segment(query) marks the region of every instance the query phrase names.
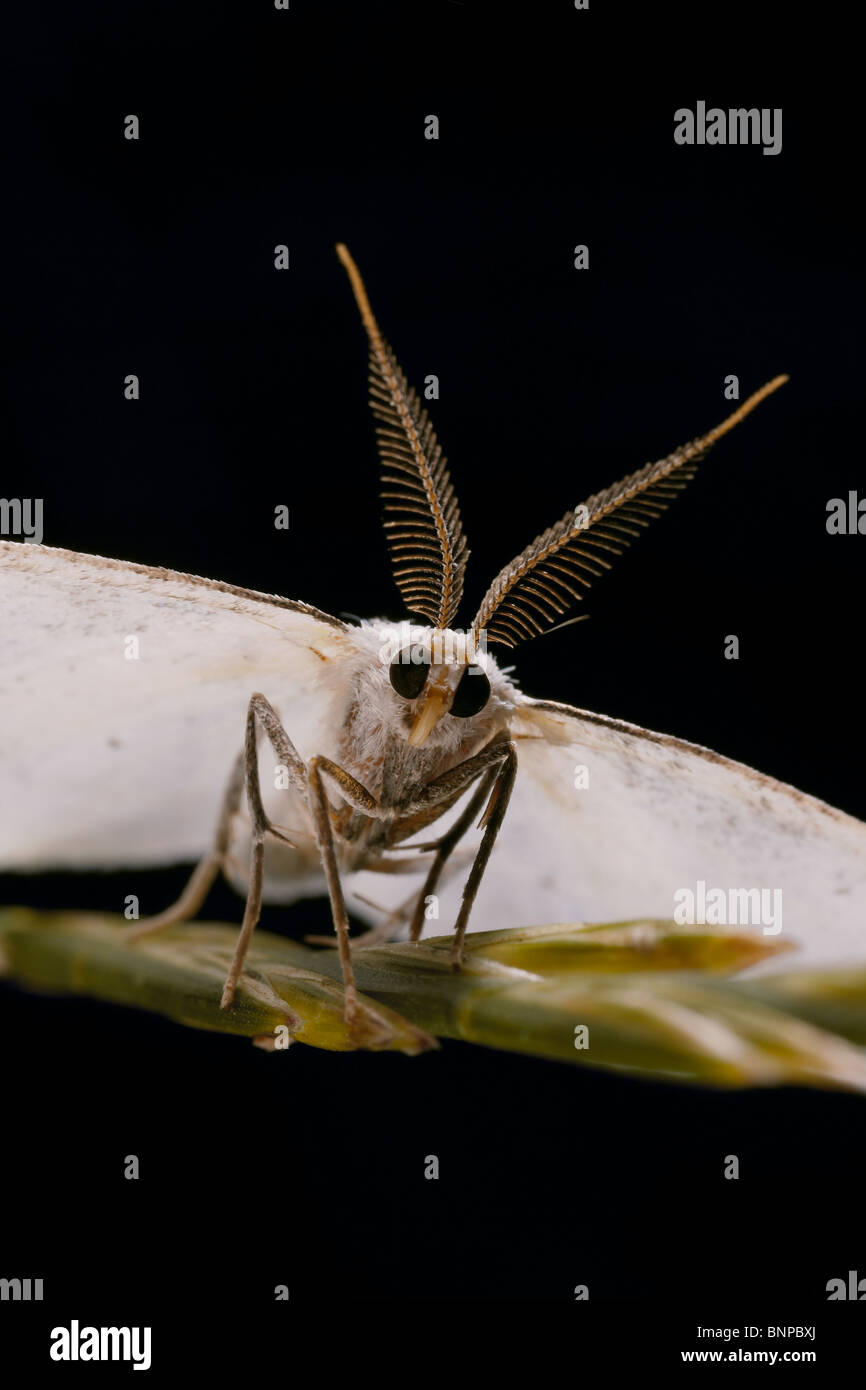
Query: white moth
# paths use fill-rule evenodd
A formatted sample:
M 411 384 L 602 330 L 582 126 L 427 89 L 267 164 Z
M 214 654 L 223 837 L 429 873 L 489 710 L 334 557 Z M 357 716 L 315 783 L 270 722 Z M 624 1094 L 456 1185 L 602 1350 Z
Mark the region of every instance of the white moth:
M 459 966 L 466 927 L 491 927 L 673 915 L 682 894 L 773 894 L 784 916 L 771 926 L 804 946 L 803 959 L 845 960 L 861 955 L 866 917 L 866 826 L 824 803 L 703 748 L 601 715 L 526 697 L 489 654 L 488 645 L 512 646 L 559 621 L 610 561 L 670 500 L 711 446 L 787 378 L 772 379 L 715 429 L 595 496 L 539 536 L 495 578 L 466 634 L 454 630 L 467 552 L 452 486 L 430 423 L 378 329 L 354 262 L 339 246 L 369 336 L 371 395 L 382 459 L 386 525 L 398 585 L 417 623 L 345 622 L 300 603 L 181 573 L 24 543 L 0 542 L 0 867 L 100 869 L 200 861 L 178 904 L 133 929 L 135 936 L 196 913 L 220 870 L 247 894 L 244 922 L 221 1002 L 229 1008 L 261 904 L 329 892 L 345 980 L 347 1019 L 359 1031 L 345 900 L 382 935 L 454 929 L 454 964 Z M 590 789 L 575 789 L 575 766 L 589 769 Z M 125 659 L 134 636 L 138 659 Z

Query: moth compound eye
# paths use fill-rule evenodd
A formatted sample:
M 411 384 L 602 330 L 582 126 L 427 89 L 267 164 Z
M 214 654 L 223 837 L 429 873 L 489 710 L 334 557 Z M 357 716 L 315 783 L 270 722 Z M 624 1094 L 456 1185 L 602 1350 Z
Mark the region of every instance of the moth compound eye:
M 459 718 L 468 718 L 480 712 L 487 704 L 491 689 L 489 679 L 479 666 L 468 666 L 456 689 L 450 713 Z
M 408 700 L 415 700 L 422 692 L 429 670 L 429 654 L 420 653 L 414 647 L 407 647 L 402 650 L 390 664 L 389 676 L 392 687 L 400 696 Z

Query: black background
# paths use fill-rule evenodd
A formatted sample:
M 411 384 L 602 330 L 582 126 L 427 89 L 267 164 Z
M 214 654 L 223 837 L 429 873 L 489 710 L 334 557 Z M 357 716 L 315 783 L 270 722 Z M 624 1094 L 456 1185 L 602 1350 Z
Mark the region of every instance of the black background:
M 381 534 L 363 332 L 333 242 L 347 241 L 410 382 L 440 376 L 434 419 L 452 465 L 471 549 L 466 620 L 498 567 L 570 505 L 721 420 L 725 375 L 738 374 L 742 396 L 782 370 L 792 381 L 712 454 L 687 492 L 589 596 L 590 621 L 526 645 L 514 658 L 523 689 L 697 740 L 866 817 L 859 722 L 863 539 L 826 535 L 826 501 L 859 486 L 861 252 L 852 215 L 845 81 L 824 101 L 813 83 L 827 63 L 816 34 L 746 22 L 747 7 L 726 7 L 727 24 L 707 31 L 689 10 L 457 5 L 311 5 L 293 5 L 32 7 L 6 58 L 3 495 L 45 498 L 45 543 L 203 574 L 343 612 L 402 617 Z M 86 1001 L 40 1000 L 2 991 L 5 1221 L 2 1272 L 45 1275 L 45 1319 L 147 1322 L 183 1346 L 184 1308 L 242 1307 L 260 1333 L 294 1315 L 271 1301 L 274 1284 L 289 1283 L 293 1300 L 571 1299 L 575 1284 L 588 1283 L 595 1320 L 605 1300 L 657 1301 L 668 1346 L 689 1346 L 687 1301 L 712 1325 L 730 1305 L 743 1321 L 827 1319 L 826 1280 L 866 1265 L 861 1196 L 865 1133 L 861 1098 L 793 1090 L 724 1094 L 650 1084 L 453 1045 L 422 1059 L 291 1050 L 285 1057 Z M 673 110 L 697 103 L 784 108 L 783 153 L 674 145 Z M 5 900 L 118 910 L 128 877 L 5 879 Z M 328 925 L 324 902 L 265 913 L 264 926 L 297 934 Z M 144 898 L 163 906 L 185 881 L 182 868 L 139 876 Z M 240 901 L 219 887 L 207 915 L 239 921 Z M 127 1153 L 141 1156 L 142 1180 L 123 1181 Z M 423 1180 L 425 1154 L 440 1155 L 441 1181 Z M 141 376 L 141 401 L 124 401 L 123 378 Z M 727 1153 L 740 1155 L 741 1181 L 723 1181 Z M 290 245 L 291 270 L 273 269 L 275 244 Z M 573 269 L 575 244 L 589 244 L 590 271 Z M 276 504 L 290 506 L 290 531 L 274 531 Z M 139 142 L 123 139 L 123 117 L 141 119 Z M 740 660 L 723 659 L 725 635 L 740 636 Z M 429 112 L 442 122 L 438 143 L 423 139 Z

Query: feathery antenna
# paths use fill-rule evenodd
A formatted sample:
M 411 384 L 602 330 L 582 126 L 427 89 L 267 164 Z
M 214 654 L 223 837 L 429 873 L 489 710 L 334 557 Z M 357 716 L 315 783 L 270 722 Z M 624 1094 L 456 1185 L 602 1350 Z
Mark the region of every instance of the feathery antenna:
M 694 473 L 697 464 L 715 443 L 745 418 L 756 406 L 788 380 L 788 375 L 780 375 L 763 385 L 718 426 L 661 460 L 649 464 L 586 501 L 540 535 L 500 572 L 487 591 L 471 627 L 477 632 L 486 630 L 487 641 L 513 646 L 550 628 L 610 564 L 605 555 L 618 555 L 654 518 L 661 514 Z
M 410 611 L 420 614 L 438 628 L 451 627 L 462 596 L 465 568 L 468 554 L 457 503 L 440 445 L 415 391 L 410 389 L 389 345 L 383 339 L 371 309 L 360 273 L 346 246 L 338 242 L 335 250 L 348 275 L 370 344 L 369 375 L 371 408 L 377 421 L 376 432 L 382 467 L 383 498 L 388 519 L 384 522 L 396 582 Z

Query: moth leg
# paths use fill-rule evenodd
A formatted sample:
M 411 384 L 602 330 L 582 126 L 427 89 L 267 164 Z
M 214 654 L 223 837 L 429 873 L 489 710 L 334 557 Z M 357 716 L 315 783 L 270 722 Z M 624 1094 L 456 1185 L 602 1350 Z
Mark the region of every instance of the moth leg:
M 322 755 L 317 755 L 310 759 L 307 769 L 308 779 L 314 770 L 327 774 L 339 787 L 344 799 L 356 809 L 378 819 L 384 819 L 388 813 L 383 810 L 376 799 L 360 782 L 344 769 L 330 759 Z
M 484 834 L 469 874 L 456 924 L 452 960 L 455 970 L 461 966 L 463 941 L 470 912 L 497 834 L 505 814 L 516 774 L 517 760 L 513 742 L 497 739 L 477 754 L 430 782 L 421 793 L 399 809 L 406 816 L 449 798 L 458 788 L 467 786 L 480 774 L 487 773 L 455 825 L 443 838 L 446 850 L 434 880 L 438 881 L 442 866 L 463 832 L 467 829 L 483 800 L 482 789 L 489 798 L 481 823 L 484 827 Z M 325 794 L 322 773 L 332 777 L 349 803 L 368 815 L 381 818 L 387 814 L 372 795 L 349 773 L 327 758 L 312 757 L 307 767 L 311 807 L 328 887 L 345 988 L 347 1023 L 356 1022 L 358 1013 L 349 937 L 349 925 L 336 857 L 330 804 Z M 428 877 L 428 883 L 436 866 L 435 860 Z M 426 895 L 423 891 L 419 900 L 422 905 Z
M 126 941 L 134 941 L 194 917 L 200 910 L 220 871 L 225 868 L 231 836 L 233 818 L 239 810 L 247 765 L 247 744 L 234 761 L 223 799 L 212 848 L 199 862 L 177 900 L 162 912 L 146 919 L 126 931 Z M 256 693 L 251 697 L 247 718 L 253 710 L 281 761 L 287 767 L 294 782 L 306 794 L 305 771 L 303 762 L 285 733 L 273 708 L 263 695 Z M 286 839 L 275 827 L 269 825 L 269 829 L 277 838 Z
M 355 891 L 350 892 L 352 898 L 367 905 L 383 915 L 383 921 L 349 940 L 352 951 L 395 939 L 395 932 L 411 919 L 418 897 L 417 891 L 413 890 L 411 894 L 394 908 L 388 908 Z M 429 856 L 419 855 L 410 860 L 402 861 L 395 866 L 392 861 L 380 860 L 364 866 L 371 873 L 418 873 L 431 867 Z M 445 869 L 444 878 L 448 879 L 472 862 L 475 852 L 469 848 L 450 859 Z M 316 945 L 334 946 L 333 936 L 308 934 L 303 937 L 305 942 Z M 429 850 L 438 849 L 438 841 L 428 845 Z
M 224 795 L 212 848 L 199 862 L 177 900 L 161 913 L 147 919 L 126 931 L 126 940 L 133 941 L 195 916 L 202 906 L 213 884 L 224 865 L 230 842 L 232 820 L 238 810 L 244 783 L 245 755 L 243 750 L 235 760 Z
M 409 817 L 434 805 L 463 790 L 483 772 L 502 763 L 514 746 L 504 735 L 493 740 L 478 752 L 432 780 L 417 794 L 396 808 L 400 817 Z
M 418 891 L 413 891 L 410 896 L 396 907 L 390 910 L 356 893 L 352 894 L 355 898 L 366 903 L 384 914 L 384 920 L 353 939 L 350 943 L 353 951 L 394 940 L 397 933 L 404 924 L 411 921 L 417 904 L 424 901 L 428 894 L 426 881 L 419 899 Z M 470 847 L 462 852 L 458 851 L 444 866 L 442 877 L 443 884 L 472 862 L 475 853 Z M 410 861 L 412 872 L 430 868 L 430 859 L 419 857 L 418 862 Z M 309 936 L 304 939 L 318 944 L 330 944 L 323 938 Z M 381 871 L 381 865 L 366 866 L 373 872 Z M 438 850 L 438 842 L 429 847 Z
M 251 696 L 247 712 L 244 748 L 233 765 L 221 808 L 212 850 L 200 861 L 178 900 L 164 912 L 137 925 L 127 933 L 127 941 L 154 933 L 195 914 L 200 908 L 219 871 L 224 867 L 230 842 L 232 821 L 239 808 L 242 792 L 246 789 L 251 821 L 251 839 L 248 889 L 243 922 L 221 999 L 221 1008 L 228 1008 L 232 1003 L 251 937 L 260 916 L 265 835 L 269 833 L 288 844 L 292 841 L 269 821 L 262 802 L 258 771 L 257 738 L 259 726 L 263 729 L 282 765 L 286 766 L 295 786 L 306 795 L 307 785 L 304 764 L 285 732 L 273 707 L 258 691 Z
M 456 845 L 473 823 L 475 817 L 490 793 L 499 774 L 497 768 L 493 768 L 484 775 L 468 804 L 455 823 L 436 844 L 435 854 L 423 886 L 417 898 L 409 929 L 409 940 L 414 942 L 419 939 L 423 928 L 426 899 L 435 893 L 444 867 Z
M 516 751 L 513 743 L 497 740 L 477 754 L 431 782 L 406 810 L 413 812 L 444 799 L 458 787 L 469 783 L 480 774 L 484 775 L 465 808 L 453 825 L 434 845 L 435 855 L 424 884 L 416 900 L 409 931 L 409 941 L 417 941 L 423 928 L 426 899 L 434 893 L 446 864 L 456 845 L 470 827 L 485 800 L 490 797 L 482 822 L 485 832 L 473 862 L 464 892 L 456 926 L 452 957 L 455 968 L 461 966 L 466 926 L 479 886 L 510 798 L 517 766 Z M 393 912 L 388 921 L 356 941 L 355 946 L 373 944 L 393 922 Z
M 361 947 L 392 939 L 394 932 L 410 915 L 417 899 L 414 889 L 409 897 L 393 909 L 380 905 L 356 891 L 351 891 L 351 896 L 355 901 L 362 902 L 383 914 L 384 920 L 360 935 L 350 939 L 350 948 L 354 951 Z M 364 866 L 368 872 L 390 874 L 417 874 L 429 867 L 429 857 L 418 855 L 414 858 L 398 861 L 390 861 L 383 858 Z M 306 943 L 333 947 L 335 937 L 322 934 L 305 934 L 303 939 Z
M 221 1008 L 226 1009 L 231 1006 L 252 935 L 261 914 L 265 835 L 269 833 L 289 844 L 290 840 L 269 821 L 262 802 L 258 765 L 257 738 L 259 724 L 263 728 L 277 756 L 299 788 L 306 790 L 306 775 L 303 763 L 285 732 L 274 709 L 263 695 L 254 692 L 248 705 L 243 761 L 247 799 L 251 825 L 251 837 L 248 887 L 243 921 L 221 998 Z
M 498 770 L 493 788 L 481 823 L 484 827 L 484 834 L 464 889 L 452 946 L 452 968 L 459 971 L 463 958 L 463 943 L 470 913 L 497 835 L 505 815 L 513 788 L 517 769 L 517 759 L 515 745 L 509 742 L 506 747 L 504 760 Z
M 359 1014 L 349 938 L 349 922 L 340 878 L 334 841 L 334 829 L 331 818 L 332 808 L 325 792 L 322 776 L 323 770 L 337 783 L 346 799 L 369 813 L 379 810 L 377 802 L 361 784 L 328 758 L 313 756 L 307 766 L 310 805 L 323 867 L 327 884 L 333 922 L 336 934 L 344 987 L 346 1023 L 351 1027 L 358 1025 Z
M 410 816 L 447 798 L 483 773 L 482 781 L 456 822 L 436 846 L 436 854 L 418 898 L 410 927 L 410 940 L 417 941 L 423 926 L 425 901 L 436 887 L 445 864 L 454 847 L 469 827 L 488 793 L 490 798 L 481 822 L 485 831 L 466 884 L 456 926 L 452 958 L 455 970 L 460 967 L 466 926 L 483 874 L 510 798 L 517 766 L 515 745 L 509 740 L 496 738 L 478 753 L 428 783 L 421 793 L 400 808 L 403 816 Z

